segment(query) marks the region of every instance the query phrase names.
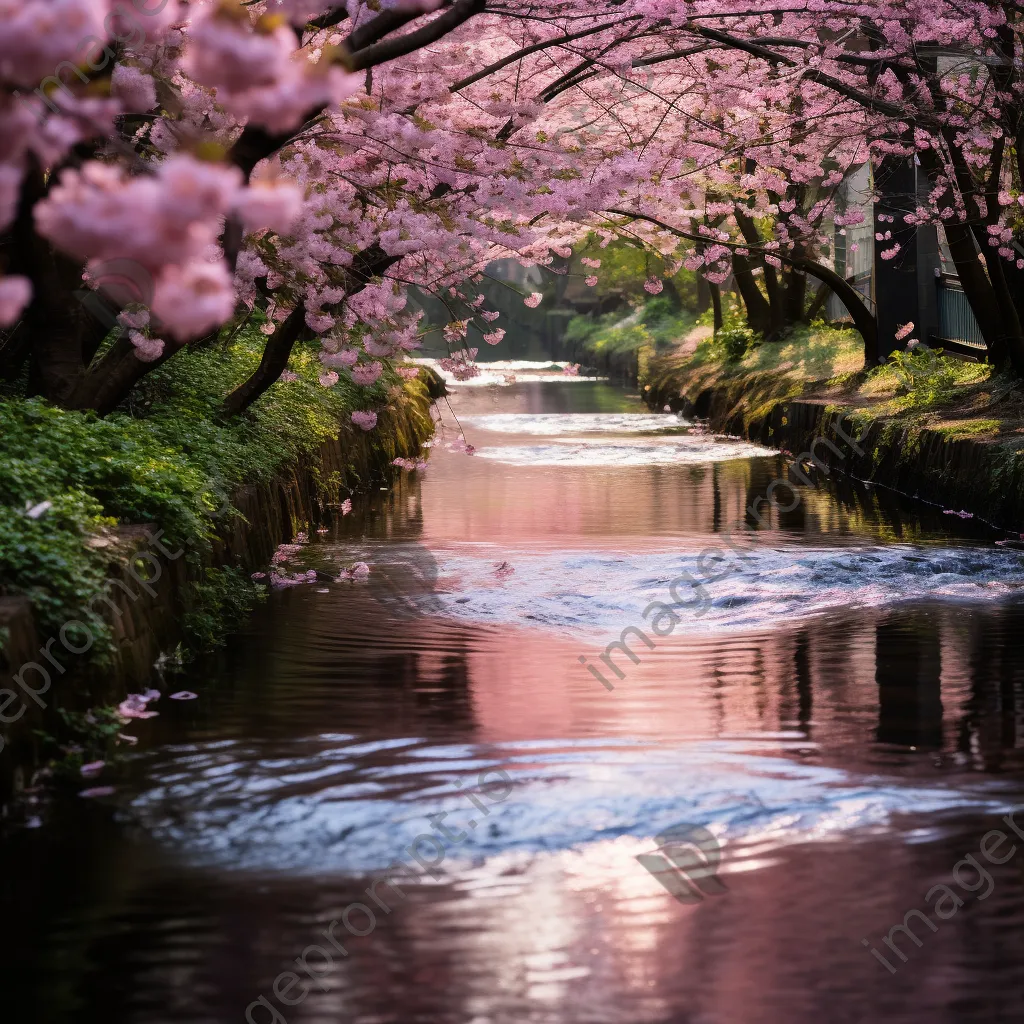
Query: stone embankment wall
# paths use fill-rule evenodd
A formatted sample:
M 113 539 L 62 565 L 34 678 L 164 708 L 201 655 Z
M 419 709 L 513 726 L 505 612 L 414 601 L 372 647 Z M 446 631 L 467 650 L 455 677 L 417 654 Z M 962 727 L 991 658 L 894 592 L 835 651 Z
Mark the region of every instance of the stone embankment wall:
M 679 367 L 668 373 L 657 374 L 643 394 L 651 408 L 669 407 L 675 412 L 707 419 L 712 430 L 733 434 L 794 454 L 807 452 L 817 437 L 832 441 L 843 454 L 838 458 L 825 443 L 816 445 L 815 454 L 831 469 L 953 509 L 968 511 L 1005 530 L 1024 532 L 1024 448 L 1019 441 L 951 436 L 950 432 L 901 421 L 898 417 L 876 417 L 816 398 L 766 399 L 764 394 L 745 393 L 741 381 L 705 387 Z M 854 438 L 863 455 L 854 455 L 841 434 Z

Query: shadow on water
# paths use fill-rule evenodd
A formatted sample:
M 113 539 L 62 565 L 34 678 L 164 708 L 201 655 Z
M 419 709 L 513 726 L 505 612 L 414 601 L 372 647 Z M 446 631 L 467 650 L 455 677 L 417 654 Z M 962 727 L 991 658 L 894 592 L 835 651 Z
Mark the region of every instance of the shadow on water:
M 62 796 L 40 828 L 15 833 L 0 851 L 5 914 L 5 1008 L 16 1021 L 161 1023 L 261 1021 L 461 1024 L 842 1021 L 951 1022 L 1016 1020 L 1024 972 L 1022 854 L 990 869 L 993 887 L 966 893 L 958 915 L 918 932 L 893 974 L 868 952 L 914 909 L 1021 799 L 1024 607 L 1016 597 L 1017 566 L 980 525 L 852 482 L 824 482 L 753 535 L 743 573 L 717 584 L 711 609 L 626 661 L 610 693 L 579 662 L 598 658 L 679 568 L 722 537 L 781 470 L 775 454 L 675 465 L 646 460 L 647 447 L 679 442 L 678 429 L 607 432 L 632 461 L 608 465 L 589 454 L 576 465 L 532 464 L 522 448 L 584 438 L 488 430 L 478 419 L 492 414 L 643 413 L 636 401 L 603 384 L 530 384 L 457 393 L 451 402 L 478 449 L 519 449 L 514 457 L 468 458 L 438 448 L 427 471 L 365 501 L 299 556 L 330 578 L 359 559 L 372 564 L 370 581 L 280 589 L 220 655 L 196 664 L 174 686 L 200 692 L 198 702 L 159 702 L 160 717 L 135 725 L 140 748 L 116 774 L 117 794 L 104 804 Z M 697 822 L 722 841 L 725 891 L 683 906 L 637 863 L 676 822 Z M 440 823 L 467 836 L 447 847 L 437 878 L 421 874 L 383 909 L 365 894 L 379 874 Z M 344 948 L 320 980 L 279 981 L 336 921 Z M 485 810 L 468 799 L 486 772 L 498 770 L 513 780 L 511 795 Z M 372 930 L 350 908 L 357 902 L 376 915 Z

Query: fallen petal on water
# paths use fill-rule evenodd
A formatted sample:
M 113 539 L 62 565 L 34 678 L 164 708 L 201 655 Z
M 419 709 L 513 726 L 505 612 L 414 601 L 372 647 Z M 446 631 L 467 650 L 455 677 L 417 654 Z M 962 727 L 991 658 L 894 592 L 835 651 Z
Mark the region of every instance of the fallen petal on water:
M 121 703 L 118 707 L 117 712 L 122 718 L 129 719 L 146 719 L 155 717 L 160 713 L 153 711 L 149 711 L 145 710 L 146 704 L 130 697 Z M 137 698 L 138 695 L 132 695 Z

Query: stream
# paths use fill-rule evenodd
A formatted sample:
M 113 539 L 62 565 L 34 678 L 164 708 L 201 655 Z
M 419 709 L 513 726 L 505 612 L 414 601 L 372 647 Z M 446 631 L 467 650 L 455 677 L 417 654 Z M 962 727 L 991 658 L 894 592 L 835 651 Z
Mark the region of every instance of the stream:
M 367 497 L 279 563 L 280 584 L 222 653 L 202 659 L 156 688 L 197 692 L 197 701 L 156 701 L 106 799 L 59 798 L 37 827 L 15 833 L 3 847 L 5 1021 L 30 1022 L 324 1024 L 738 1024 L 1016 1021 L 1024 985 L 1024 850 L 978 873 L 957 863 L 981 844 L 1023 800 L 1024 552 L 994 544 L 1002 535 L 975 520 L 878 488 L 825 476 L 797 489 L 797 506 L 756 523 L 745 511 L 786 468 L 779 453 L 647 410 L 636 395 L 604 381 L 562 378 L 521 365 L 511 385 L 498 373 L 453 389 L 428 466 Z M 676 870 L 658 835 L 697 844 L 709 868 Z M 925 897 L 936 884 L 948 884 L 963 904 L 941 920 Z M 932 915 L 896 941 L 905 962 L 882 942 L 913 908 Z M 474 453 L 448 449 L 461 424 Z M 669 612 L 682 573 L 686 599 Z

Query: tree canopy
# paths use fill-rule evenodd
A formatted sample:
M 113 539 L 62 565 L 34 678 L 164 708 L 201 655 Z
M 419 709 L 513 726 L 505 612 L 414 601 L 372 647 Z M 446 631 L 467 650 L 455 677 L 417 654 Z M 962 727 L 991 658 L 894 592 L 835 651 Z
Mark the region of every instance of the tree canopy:
M 319 337 L 324 367 L 367 384 L 417 345 L 418 322 L 407 298 L 411 285 L 440 297 L 451 315 L 445 336 L 457 348 L 472 321 L 496 344 L 503 333 L 473 284 L 496 257 L 559 267 L 586 238 L 627 238 L 660 254 L 669 273 L 683 265 L 718 285 L 731 275 L 758 330 L 776 333 L 805 312 L 807 276 L 835 290 L 863 334 L 868 361 L 878 352 L 877 324 L 869 307 L 834 266 L 834 232 L 865 218 L 840 202 L 842 182 L 869 163 L 877 189 L 892 162 L 917 162 L 928 186 L 900 197 L 891 227 L 875 232 L 881 260 L 899 260 L 914 227 L 939 223 L 993 360 L 1024 370 L 1024 251 L 1017 242 L 1024 216 L 1021 4 L 970 0 L 797 0 L 772 8 L 731 0 L 601 0 L 537 3 L 515 0 L 383 0 L 330 5 L 314 0 L 0 0 L 0 372 L 11 379 L 28 369 L 28 390 L 70 408 L 114 409 L 150 369 L 258 308 L 268 316 L 266 349 L 257 372 L 224 401 L 228 414 L 244 409 L 278 379 L 296 342 Z

